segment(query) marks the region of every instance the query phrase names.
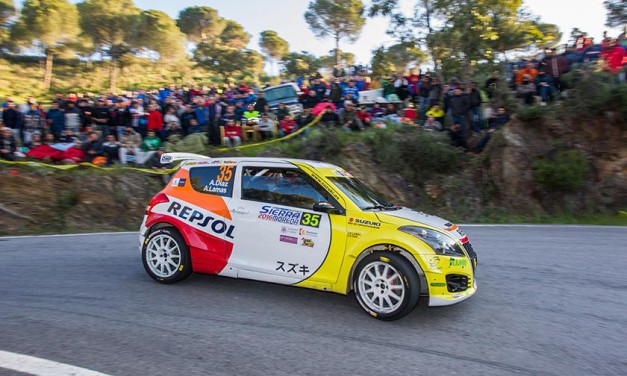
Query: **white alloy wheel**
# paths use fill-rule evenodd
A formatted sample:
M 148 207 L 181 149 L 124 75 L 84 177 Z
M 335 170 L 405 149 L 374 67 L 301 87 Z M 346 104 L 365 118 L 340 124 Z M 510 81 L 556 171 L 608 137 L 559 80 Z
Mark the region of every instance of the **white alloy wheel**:
M 379 314 L 387 314 L 397 311 L 404 302 L 406 291 L 405 283 L 401 274 L 396 268 L 388 263 L 380 261 L 374 261 L 364 266 L 359 275 L 357 281 L 362 301 L 366 305 L 373 311 Z
M 173 276 L 177 271 L 181 265 L 182 258 L 181 251 L 177 242 L 170 234 L 160 234 L 151 238 L 147 244 L 145 256 L 147 265 L 152 273 L 161 278 L 167 278 Z

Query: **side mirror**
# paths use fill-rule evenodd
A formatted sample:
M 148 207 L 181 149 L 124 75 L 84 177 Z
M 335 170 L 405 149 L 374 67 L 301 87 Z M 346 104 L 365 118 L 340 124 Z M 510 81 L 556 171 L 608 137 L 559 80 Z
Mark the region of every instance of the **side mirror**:
M 327 202 L 318 202 L 313 205 L 313 210 L 317 212 L 329 213 L 333 213 L 337 210 L 336 209 L 331 203 Z

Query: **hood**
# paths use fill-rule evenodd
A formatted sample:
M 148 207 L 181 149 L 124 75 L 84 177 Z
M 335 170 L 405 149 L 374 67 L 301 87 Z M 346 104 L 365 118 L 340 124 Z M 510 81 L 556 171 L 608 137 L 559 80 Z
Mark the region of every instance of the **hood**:
M 408 221 L 415 222 L 415 225 L 420 226 L 421 224 L 436 228 L 440 230 L 445 231 L 454 238 L 464 242 L 467 238 L 464 232 L 463 232 L 454 224 L 437 216 L 432 215 L 406 208 L 402 208 L 398 210 L 376 213 L 381 222 L 401 225 L 413 225 L 400 220 L 404 219 Z

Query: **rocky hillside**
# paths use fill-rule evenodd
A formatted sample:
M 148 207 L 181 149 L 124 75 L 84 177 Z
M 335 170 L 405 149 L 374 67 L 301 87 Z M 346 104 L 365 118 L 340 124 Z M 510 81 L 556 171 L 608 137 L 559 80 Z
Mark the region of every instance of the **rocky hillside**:
M 138 228 L 145 208 L 151 196 L 161 188 L 163 183 L 160 176 L 146 175 L 135 172 L 101 172 L 93 169 L 64 171 L 53 170 L 46 168 L 17 167 L 0 164 L 0 235 L 40 234 L 78 232 L 134 230 Z

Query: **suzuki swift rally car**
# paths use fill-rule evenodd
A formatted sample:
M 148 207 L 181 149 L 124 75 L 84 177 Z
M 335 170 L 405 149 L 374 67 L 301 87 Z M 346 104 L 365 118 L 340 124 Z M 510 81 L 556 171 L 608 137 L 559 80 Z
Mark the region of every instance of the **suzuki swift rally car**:
M 428 306 L 450 305 L 464 300 L 475 294 L 477 286 L 474 276 L 477 258 L 465 234 L 455 225 L 437 217 L 389 204 L 361 182 L 339 167 L 321 162 L 286 159 L 246 158 L 213 159 L 191 154 L 173 153 L 162 155 L 162 163 L 169 163 L 183 159 L 181 166 L 164 189 L 149 202 L 140 231 L 140 249 L 145 269 L 152 278 L 163 283 L 173 283 L 184 279 L 193 272 L 264 281 L 347 294 L 353 291 L 358 302 L 370 315 L 383 320 L 398 319 L 411 311 L 421 297 L 428 298 Z

